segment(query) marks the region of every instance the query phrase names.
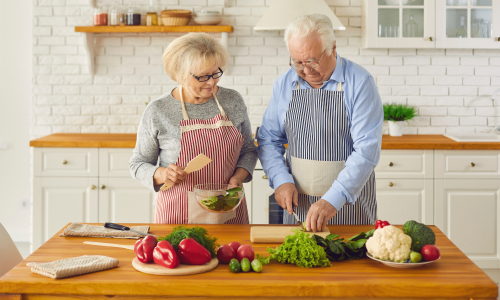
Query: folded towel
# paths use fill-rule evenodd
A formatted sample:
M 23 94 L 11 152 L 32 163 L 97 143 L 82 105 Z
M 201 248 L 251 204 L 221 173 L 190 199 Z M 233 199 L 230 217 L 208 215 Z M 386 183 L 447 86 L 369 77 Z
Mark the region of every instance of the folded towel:
M 149 226 L 138 226 L 130 227 L 131 229 L 137 231 L 145 233 L 142 235 L 128 231 L 124 231 L 106 228 L 103 226 L 90 225 L 78 223 L 73 223 L 68 226 L 60 236 L 66 236 L 89 237 L 117 238 L 136 239 L 141 238 L 147 234 L 149 230 Z
M 119 260 L 111 257 L 95 255 L 86 255 L 82 256 L 60 260 L 47 263 L 28 263 L 27 266 L 31 267 L 32 272 L 51 278 L 58 279 L 75 276 L 101 271 L 117 267 Z

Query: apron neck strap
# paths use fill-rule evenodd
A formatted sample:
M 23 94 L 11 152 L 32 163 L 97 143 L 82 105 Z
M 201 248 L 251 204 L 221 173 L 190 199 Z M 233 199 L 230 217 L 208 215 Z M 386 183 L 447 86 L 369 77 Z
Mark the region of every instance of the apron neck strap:
M 337 87 L 337 91 L 342 91 L 342 82 L 339 82 Z M 299 83 L 297 79 L 296 83 L 295 90 L 299 90 Z M 343 69 L 343 65 L 342 58 L 341 59 L 340 54 L 339 56 L 340 60 L 342 69 Z
M 189 120 L 183 99 L 182 86 L 181 84 L 179 87 L 179 93 L 180 95 L 182 108 L 184 120 Z M 224 111 L 219 102 L 213 90 L 213 95 L 218 107 L 221 112 L 221 114 L 224 118 L 226 116 Z

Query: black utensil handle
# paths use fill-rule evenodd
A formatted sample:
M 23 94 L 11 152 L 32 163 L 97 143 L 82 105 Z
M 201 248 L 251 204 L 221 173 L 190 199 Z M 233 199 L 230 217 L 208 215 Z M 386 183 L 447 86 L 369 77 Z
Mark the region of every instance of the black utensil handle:
M 118 230 L 126 231 L 130 230 L 130 228 L 126 226 L 118 224 L 107 222 L 105 224 L 104 222 L 104 227 L 107 228 Z

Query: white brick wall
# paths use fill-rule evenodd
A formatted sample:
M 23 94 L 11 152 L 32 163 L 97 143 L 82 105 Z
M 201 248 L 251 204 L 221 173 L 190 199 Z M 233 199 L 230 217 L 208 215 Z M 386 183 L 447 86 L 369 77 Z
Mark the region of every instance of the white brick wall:
M 33 138 L 57 132 L 108 133 L 135 133 L 146 103 L 171 90 L 176 84 L 163 72 L 161 55 L 170 42 L 182 34 L 96 34 L 95 61 L 96 76 L 89 75 L 81 35 L 74 32 L 74 26 L 92 24 L 92 10 L 88 0 L 33 0 L 34 9 L 33 48 L 33 89 L 31 134 Z M 404 130 L 408 134 L 441 134 L 449 132 L 489 132 L 500 120 L 500 109 L 494 109 L 490 96 L 500 84 L 500 50 L 436 49 L 361 49 L 361 0 L 325 0 L 348 29 L 344 31 L 336 31 L 339 54 L 365 67 L 375 78 L 383 101 L 409 104 L 419 107 L 419 116 Z M 229 50 L 231 57 L 229 72 L 223 76 L 220 85 L 237 90 L 244 97 L 253 127 L 259 126 L 264 112 L 269 102 L 274 80 L 288 69 L 288 51 L 282 38 L 283 32 L 259 32 L 252 29 L 273 0 L 156 0 L 162 8 L 201 9 L 205 6 L 220 8 L 224 15 L 224 23 L 234 26 L 234 32 L 229 34 Z M 97 6 L 119 5 L 125 8 L 134 3 L 145 13 L 149 0 L 97 0 Z M 498 97 L 495 106 L 500 106 Z

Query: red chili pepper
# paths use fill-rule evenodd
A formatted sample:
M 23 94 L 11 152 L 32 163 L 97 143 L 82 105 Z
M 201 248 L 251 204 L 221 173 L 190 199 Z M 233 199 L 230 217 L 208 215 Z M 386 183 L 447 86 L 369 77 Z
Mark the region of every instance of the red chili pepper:
M 375 229 L 383 228 L 384 227 L 388 225 L 389 225 L 391 224 L 387 221 L 377 220 L 375 224 Z
M 144 263 L 153 262 L 153 252 L 158 242 L 156 238 L 148 235 L 144 238 L 137 241 L 134 246 L 134 251 L 139 261 Z
M 172 269 L 176 267 L 181 263 L 172 245 L 167 241 L 160 241 L 155 248 L 153 253 L 154 261 L 155 263 Z
M 205 264 L 211 261 L 211 256 L 209 251 L 201 245 L 193 238 L 188 238 L 182 240 L 179 244 L 178 254 L 181 262 L 185 264 L 196 265 L 200 265 Z

